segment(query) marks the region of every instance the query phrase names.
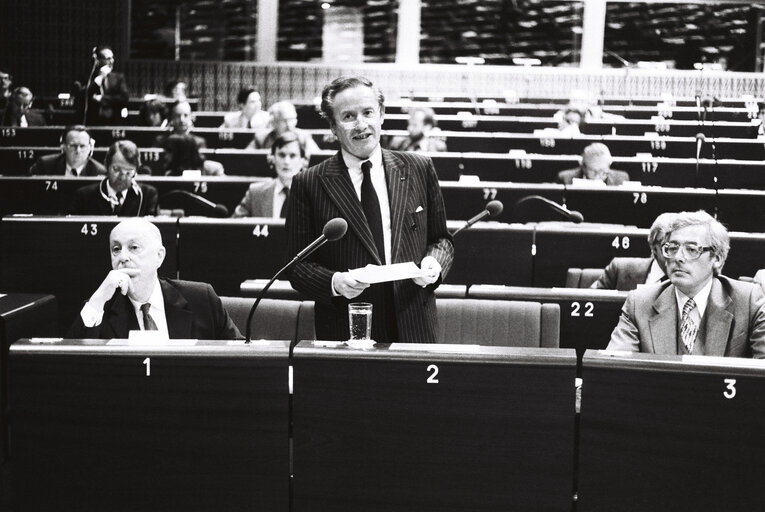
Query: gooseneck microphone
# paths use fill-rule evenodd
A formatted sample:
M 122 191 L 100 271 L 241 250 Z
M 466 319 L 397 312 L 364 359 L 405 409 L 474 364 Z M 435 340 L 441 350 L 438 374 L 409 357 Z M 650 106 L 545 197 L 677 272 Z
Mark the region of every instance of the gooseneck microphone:
M 493 200 L 486 204 L 485 209 L 467 221 L 465 225 L 459 228 L 452 233 L 452 237 L 456 236 L 460 232 L 471 227 L 473 225 L 479 221 L 487 217 L 494 217 L 500 214 L 503 210 L 503 203 L 498 200 Z
M 702 133 L 696 133 L 696 151 L 695 174 L 695 181 L 694 186 L 697 187 L 699 186 L 699 179 L 700 161 L 701 149 L 703 144 L 705 140 L 705 135 Z
M 83 93 L 84 103 L 82 124 L 87 126 L 87 114 L 89 105 L 88 104 L 90 99 L 89 94 L 90 87 L 93 81 L 94 75 L 98 62 L 97 46 L 93 46 L 92 50 L 93 64 L 87 81 Z
M 320 236 L 305 248 L 298 253 L 294 258 L 277 272 L 260 292 L 248 315 L 246 331 L 246 343 L 250 343 L 251 339 L 251 322 L 255 311 L 260 302 L 270 287 L 279 276 L 286 270 L 294 264 L 304 259 L 314 252 L 328 241 L 335 241 L 341 238 L 345 235 L 348 226 L 346 220 L 339 218 L 333 218 L 326 223 Z
M 575 223 L 580 223 L 584 220 L 583 215 L 579 212 L 574 210 L 570 210 L 564 206 L 542 196 L 538 195 L 530 195 L 522 198 L 515 203 L 514 208 L 516 208 L 521 204 L 528 202 L 539 202 L 545 205 L 552 210 L 564 216 L 566 220 Z

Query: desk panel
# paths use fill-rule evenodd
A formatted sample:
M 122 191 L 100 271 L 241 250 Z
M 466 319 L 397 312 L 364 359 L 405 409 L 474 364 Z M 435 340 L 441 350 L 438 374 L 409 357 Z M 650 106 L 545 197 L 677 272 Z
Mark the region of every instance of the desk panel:
M 2 238 L 2 265 L 0 269 L 0 288 L 7 292 L 30 293 L 50 293 L 58 299 L 60 333 L 66 331 L 85 302 L 102 282 L 111 267 L 108 239 L 110 231 L 121 220 L 115 217 L 19 217 L 3 217 L 0 227 Z M 158 217 L 152 220 L 160 230 L 167 253 L 159 272 L 161 276 L 175 279 L 177 272 L 176 227 L 177 219 Z
M 582 512 L 605 511 L 643 512 L 649 510 L 723 510 L 731 512 L 759 510 L 765 500 L 762 476 L 765 472 L 765 441 L 761 433 L 765 430 L 765 365 L 760 361 L 731 358 L 660 356 L 645 354 L 613 356 L 588 351 L 583 360 L 582 405 L 580 423 L 578 510 Z
M 501 222 L 516 222 L 514 207 L 517 201 L 524 197 L 532 195 L 539 195 L 552 200 L 560 204 L 563 200 L 565 190 L 563 185 L 547 184 L 528 184 L 493 182 L 468 183 L 452 182 L 441 182 L 440 184 L 448 219 L 457 220 L 468 220 L 485 209 L 487 203 L 492 200 L 500 200 L 504 206 L 503 210 L 498 216 L 491 219 Z M 540 211 L 545 215 L 550 215 L 550 208 L 544 208 Z M 533 220 L 548 220 L 543 218 Z
M 218 220 L 198 218 L 182 218 L 179 222 L 180 278 L 210 283 L 219 295 L 235 296 L 239 294 L 240 285 L 243 280 L 254 278 L 270 278 L 288 261 L 286 253 L 287 238 L 283 219 L 253 218 Z
M 288 446 L 288 342 L 255 342 L 251 345 L 217 342 L 138 347 L 101 340 L 67 340 L 45 345 L 21 342 L 11 346 L 11 415 L 14 510 L 207 511 L 288 510 L 289 455 Z
M 0 464 L 6 460 L 8 452 L 8 430 L 8 351 L 11 344 L 20 338 L 36 336 L 56 336 L 58 320 L 57 301 L 52 295 L 31 294 L 0 294 Z
M 442 346 L 381 345 L 371 350 L 353 350 L 336 343 L 324 348 L 321 342 L 301 342 L 294 351 L 294 389 L 293 408 L 294 440 L 294 511 L 362 510 L 367 511 L 417 510 L 421 512 L 479 510 L 485 511 L 568 510 L 571 505 L 573 446 L 575 354 L 571 350 L 485 347 L 448 352 Z
M 453 265 L 444 282 L 455 284 L 496 284 L 526 286 L 532 283 L 532 249 L 533 227 L 487 222 L 479 222 L 469 229 L 459 233 L 454 239 L 455 255 Z M 451 233 L 464 224 L 464 222 L 448 221 L 448 228 Z

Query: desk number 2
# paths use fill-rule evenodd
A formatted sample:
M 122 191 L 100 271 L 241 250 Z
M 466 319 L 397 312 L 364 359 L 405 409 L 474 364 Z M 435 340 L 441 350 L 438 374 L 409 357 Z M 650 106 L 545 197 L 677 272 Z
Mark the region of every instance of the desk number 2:
M 150 376 L 151 370 L 150 358 L 148 357 L 143 360 L 143 364 L 145 365 L 146 375 L 147 377 Z
M 724 383 L 726 384 L 726 389 L 723 393 L 723 396 L 727 399 L 731 399 L 735 397 L 737 391 L 735 387 L 736 383 L 736 379 L 724 379 Z
M 427 367 L 427 372 L 432 372 L 428 378 L 427 377 L 426 383 L 431 383 L 436 384 L 440 383 L 437 377 L 439 371 L 438 367 L 434 364 L 432 364 Z

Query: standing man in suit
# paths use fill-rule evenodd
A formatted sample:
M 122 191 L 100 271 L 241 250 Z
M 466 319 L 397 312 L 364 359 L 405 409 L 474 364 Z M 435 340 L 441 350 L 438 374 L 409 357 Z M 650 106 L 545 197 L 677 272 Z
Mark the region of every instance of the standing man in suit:
M 583 151 L 581 164 L 579 168 L 566 170 L 559 172 L 558 177 L 559 182 L 568 185 L 573 184 L 574 178 L 601 181 L 608 185 L 620 185 L 624 182 L 629 180 L 629 173 L 611 169 L 612 159 L 611 153 L 606 145 L 602 143 L 594 143 L 587 146 Z
M 666 279 L 666 261 L 662 253 L 662 247 L 666 235 L 674 218 L 675 213 L 663 213 L 656 218 L 649 231 L 648 242 L 652 256 L 648 258 L 641 258 L 619 257 L 612 259 L 605 269 L 603 274 L 590 288 L 611 289 L 625 291 L 635 290 L 640 285 L 656 283 Z
M 107 174 L 105 178 L 99 182 L 79 188 L 75 193 L 74 203 L 68 213 L 75 215 L 106 215 L 133 216 L 156 215 L 157 211 L 158 191 L 151 185 L 136 182 L 135 177 L 137 170 L 140 166 L 140 157 L 138 147 L 130 140 L 121 140 L 112 144 L 107 151 L 106 164 Z
M 308 164 L 308 157 L 304 142 L 293 132 L 285 132 L 276 138 L 271 148 L 271 152 L 268 156 L 268 162 L 270 167 L 275 170 L 277 177 L 269 181 L 263 181 L 251 184 L 242 200 L 233 213 L 232 217 L 260 217 L 285 218 L 287 212 L 289 192 L 294 176 L 306 168 Z
M 384 114 L 384 96 L 372 82 L 362 77 L 339 77 L 323 89 L 321 109 L 342 149 L 334 156 L 298 175 L 293 179 L 287 220 L 288 254 L 295 254 L 319 236 L 325 223 L 334 217 L 343 217 L 350 227 L 344 238 L 324 246 L 307 259 L 293 267 L 289 278 L 293 287 L 316 301 L 315 326 L 318 339 L 349 340 L 348 304 L 353 301 L 371 302 L 373 306 L 372 338 L 378 342 L 436 342 L 436 316 L 434 290 L 451 267 L 454 251 L 452 239 L 446 228 L 446 214 L 437 176 L 431 159 L 414 153 L 401 153 L 381 149 L 380 138 Z M 422 277 L 372 285 L 355 280 L 348 271 L 369 264 L 380 265 L 413 261 L 424 271 Z
M 30 110 L 34 97 L 30 89 L 24 86 L 15 88 L 8 100 L 5 112 L 3 116 L 1 125 L 11 127 L 24 127 L 45 126 L 46 124 L 43 114 Z
M 158 330 L 172 339 L 242 339 L 241 335 L 223 307 L 220 299 L 209 284 L 187 281 L 159 279 L 157 272 L 163 261 L 166 253 L 159 229 L 145 219 L 133 218 L 119 223 L 110 233 L 109 241 L 112 269 L 84 306 L 66 336 L 73 338 L 127 338 L 130 330 Z
M 720 275 L 729 250 L 729 237 L 726 228 L 704 211 L 677 213 L 661 251 L 667 261 L 668 282 L 642 287 L 629 293 L 617 325 L 612 334 L 608 349 L 661 354 L 682 354 L 765 358 L 765 297 L 760 286 L 731 279 Z
M 122 110 L 128 106 L 129 92 L 124 75 L 113 71 L 115 62 L 113 50 L 108 46 L 98 46 L 94 55 L 96 61 L 86 94 L 87 112 L 85 123 L 89 125 L 119 125 L 123 122 Z
M 106 171 L 104 166 L 92 158 L 95 142 L 84 125 L 73 125 L 65 128 L 61 138 L 61 153 L 57 155 L 43 155 L 31 167 L 29 171 L 30 175 L 90 176 L 105 175 Z

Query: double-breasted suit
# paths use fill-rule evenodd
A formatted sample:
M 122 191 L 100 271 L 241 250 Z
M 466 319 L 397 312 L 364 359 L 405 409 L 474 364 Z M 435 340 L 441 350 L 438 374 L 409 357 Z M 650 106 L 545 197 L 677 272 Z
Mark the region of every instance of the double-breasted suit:
M 370 264 L 382 264 L 375 243 L 341 153 L 337 154 L 293 178 L 287 219 L 288 255 L 295 255 L 320 235 L 326 222 L 339 216 L 348 222 L 348 231 L 342 239 L 326 244 L 304 261 L 295 265 L 290 272 L 290 280 L 294 288 L 315 300 L 315 325 L 317 339 L 348 340 L 349 334 L 347 306 L 349 302 L 370 302 L 374 305 L 373 318 L 373 338 L 376 322 L 383 322 L 384 285 L 374 284 L 352 300 L 332 294 L 331 282 L 334 272 L 343 272 Z M 391 222 L 391 264 L 412 261 L 418 265 L 425 256 L 433 256 L 442 266 L 441 277 L 445 276 L 451 267 L 454 251 L 451 237 L 446 228 L 446 214 L 437 176 L 431 159 L 417 154 L 381 150 L 389 199 Z M 424 288 L 407 279 L 393 282 L 393 295 L 398 332 L 397 342 L 435 342 L 436 318 L 434 290 L 441 280 Z

